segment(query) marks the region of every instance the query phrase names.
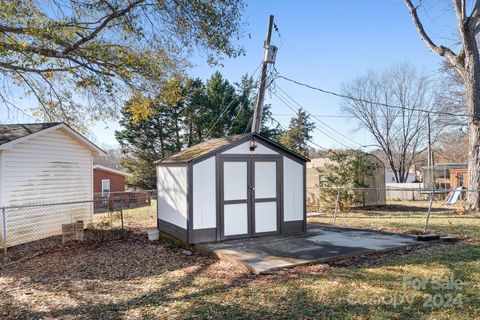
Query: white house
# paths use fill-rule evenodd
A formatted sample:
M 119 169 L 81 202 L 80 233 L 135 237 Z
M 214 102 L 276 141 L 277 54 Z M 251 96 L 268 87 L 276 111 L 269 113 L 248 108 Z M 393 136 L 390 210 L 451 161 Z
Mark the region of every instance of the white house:
M 386 170 L 385 171 L 385 179 L 386 183 L 397 183 L 395 176 L 392 170 L 390 169 Z M 418 180 L 418 175 L 410 171 L 409 171 L 405 182 L 403 183 L 410 183 L 414 182 Z
M 306 212 L 305 189 L 306 182 L 305 165 L 308 159 L 291 151 L 280 145 L 255 133 L 215 139 L 196 145 L 172 156 L 157 162 L 158 214 L 158 227 L 161 231 L 190 244 L 237 238 L 254 237 L 264 235 L 306 231 Z
M 42 207 L 32 207 L 31 205 L 87 201 L 92 200 L 93 196 L 92 159 L 93 155 L 105 155 L 104 151 L 64 123 L 52 123 L 18 124 L 0 125 L 0 207 L 6 207 L 6 217 L 7 245 L 10 246 L 31 241 L 60 233 L 62 223 L 70 223 L 79 220 L 90 221 L 92 212 L 92 203 L 83 203 Z M 0 222 L 3 230 L 3 222 L 0 218 Z

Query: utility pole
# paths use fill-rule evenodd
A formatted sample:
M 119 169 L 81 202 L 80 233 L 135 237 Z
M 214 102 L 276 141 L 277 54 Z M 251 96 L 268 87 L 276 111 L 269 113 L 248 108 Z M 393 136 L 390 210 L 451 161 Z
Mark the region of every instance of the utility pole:
M 432 163 L 431 143 L 431 137 L 430 118 L 430 113 L 427 113 L 427 130 L 428 138 L 427 136 L 428 142 L 428 156 L 427 161 L 429 169 L 431 169 Z
M 431 129 L 430 114 L 428 111 L 427 116 L 427 121 L 428 141 L 428 162 L 429 174 L 429 178 L 431 181 L 431 186 L 434 190 L 435 188 L 434 165 L 433 152 L 431 144 Z
M 253 133 L 259 133 L 263 111 L 263 105 L 265 92 L 266 88 L 267 72 L 268 64 L 275 62 L 275 57 L 277 49 L 275 46 L 271 46 L 270 44 L 272 32 L 274 17 L 273 15 L 270 15 L 268 28 L 267 35 L 264 45 L 265 50 L 264 53 L 264 58 L 262 64 L 260 83 L 258 94 L 256 100 L 254 109 L 254 113 L 251 131 Z

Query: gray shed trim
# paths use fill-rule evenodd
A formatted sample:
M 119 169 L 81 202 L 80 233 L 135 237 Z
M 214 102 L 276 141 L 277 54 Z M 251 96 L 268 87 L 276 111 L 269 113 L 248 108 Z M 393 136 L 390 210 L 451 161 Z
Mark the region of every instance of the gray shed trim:
M 249 133 L 249 134 L 233 136 L 215 139 L 198 144 L 164 159 L 159 160 L 155 162 L 158 165 L 164 165 L 186 163 L 197 163 L 209 157 L 235 147 L 253 138 L 257 139 L 260 143 L 264 143 L 277 152 L 288 157 L 293 160 L 300 163 L 308 162 L 309 159 L 289 149 L 274 141 L 263 137 L 256 133 Z
M 261 236 L 270 234 L 287 233 L 299 233 L 306 230 L 306 163 L 309 159 L 289 150 L 278 143 L 262 137 L 255 133 L 238 136 L 235 136 L 234 141 L 230 140 L 224 145 L 213 149 L 208 152 L 187 160 L 171 162 L 167 158 L 156 162 L 156 166 L 187 166 L 187 229 L 183 229 L 165 221 L 158 219 L 158 227 L 161 231 L 171 235 L 189 244 L 219 241 L 227 239 L 240 238 L 247 236 Z M 277 220 L 277 231 L 254 234 L 250 229 L 253 225 L 254 221 L 249 221 L 249 235 L 243 235 L 228 237 L 223 236 L 223 191 L 221 187 L 223 176 L 223 172 L 221 164 L 224 159 L 232 160 L 234 159 L 243 160 L 248 159 L 252 167 L 255 160 L 262 161 L 277 161 L 277 209 L 279 213 Z M 216 185 L 216 228 L 193 229 L 193 165 L 210 157 L 215 157 Z M 283 186 L 284 182 L 283 169 L 283 159 L 282 155 L 300 164 L 303 166 L 303 186 L 304 190 L 303 221 L 284 221 L 284 193 Z M 258 139 L 258 142 L 279 153 L 277 155 L 247 154 L 220 154 L 253 138 Z M 249 219 L 255 219 L 254 214 L 254 209 L 255 201 L 251 199 Z M 254 182 L 249 180 L 249 185 Z

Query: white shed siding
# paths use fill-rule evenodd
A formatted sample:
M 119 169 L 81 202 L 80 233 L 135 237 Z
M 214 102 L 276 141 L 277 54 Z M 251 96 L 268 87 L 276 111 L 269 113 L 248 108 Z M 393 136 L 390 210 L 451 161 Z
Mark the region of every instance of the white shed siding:
M 158 201 L 158 218 L 185 229 L 187 228 L 188 205 L 187 194 L 188 187 L 187 174 L 187 166 L 157 166 L 157 179 Z
M 2 198 L 4 206 L 15 206 L 76 201 L 87 201 L 92 199 L 92 152 L 82 144 L 73 139 L 61 129 L 57 129 L 16 144 L 10 149 L 3 151 Z M 7 209 L 7 227 L 8 237 L 7 242 L 9 246 L 32 241 L 61 233 L 61 225 L 65 223 L 71 223 L 77 220 L 83 220 L 86 224 L 91 221 L 93 210 L 91 202 L 82 204 L 27 208 Z
M 283 159 L 284 188 L 284 221 L 294 221 L 303 220 L 304 206 L 304 180 L 303 166 L 300 164 L 284 156 Z
M 193 229 L 216 228 L 216 162 L 214 156 L 193 165 Z
M 242 154 L 246 155 L 255 154 L 278 154 L 277 152 L 269 148 L 258 141 L 256 142 L 257 146 L 252 152 L 250 149 L 250 141 L 249 141 L 236 146 L 221 153 L 224 154 Z

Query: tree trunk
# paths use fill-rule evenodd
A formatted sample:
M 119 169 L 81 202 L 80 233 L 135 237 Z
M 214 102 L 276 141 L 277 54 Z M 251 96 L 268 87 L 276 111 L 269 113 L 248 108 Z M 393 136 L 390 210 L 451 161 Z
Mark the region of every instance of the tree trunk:
M 466 90 L 466 100 L 468 119 L 469 147 L 468 162 L 468 189 L 476 190 L 467 193 L 467 208 L 470 210 L 478 210 L 480 207 L 480 199 L 478 190 L 480 190 L 480 130 L 479 126 L 480 106 L 480 67 L 478 63 L 478 50 L 475 43 L 474 45 L 474 49 L 466 55 L 464 72 L 463 76 Z

